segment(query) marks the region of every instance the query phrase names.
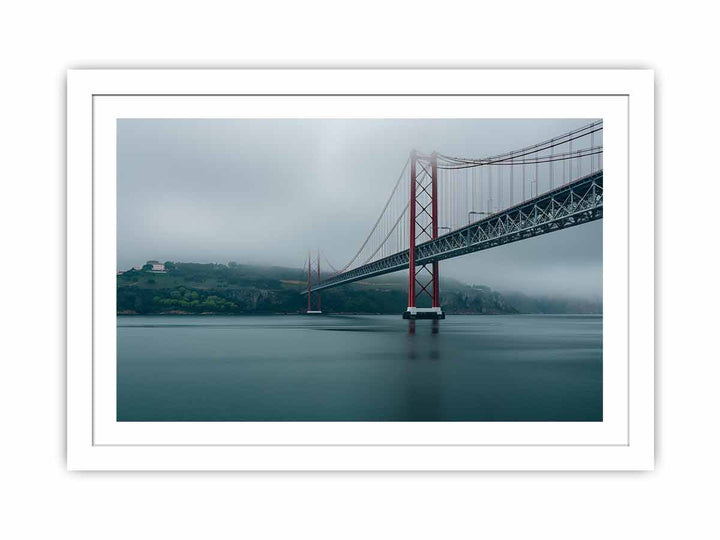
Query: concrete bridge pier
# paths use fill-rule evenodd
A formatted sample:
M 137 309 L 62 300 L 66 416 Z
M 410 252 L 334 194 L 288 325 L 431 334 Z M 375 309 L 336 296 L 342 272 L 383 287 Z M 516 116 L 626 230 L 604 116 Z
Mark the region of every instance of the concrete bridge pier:
M 408 307 L 406 311 L 403 314 L 403 319 L 417 320 L 418 319 L 427 319 L 436 320 L 445 319 L 445 313 L 443 312 L 441 307 L 421 308 L 413 307 Z

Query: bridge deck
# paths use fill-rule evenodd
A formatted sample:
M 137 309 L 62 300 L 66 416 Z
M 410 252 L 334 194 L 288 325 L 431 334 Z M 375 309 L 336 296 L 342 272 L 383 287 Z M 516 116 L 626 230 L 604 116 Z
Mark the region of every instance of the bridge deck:
M 602 218 L 603 194 L 603 172 L 601 170 L 570 183 L 458 229 L 416 246 L 416 264 L 424 264 L 487 249 L 581 224 Z M 318 291 L 377 276 L 407 269 L 409 265 L 409 251 L 405 250 L 395 254 L 328 278 L 312 287 L 311 291 Z

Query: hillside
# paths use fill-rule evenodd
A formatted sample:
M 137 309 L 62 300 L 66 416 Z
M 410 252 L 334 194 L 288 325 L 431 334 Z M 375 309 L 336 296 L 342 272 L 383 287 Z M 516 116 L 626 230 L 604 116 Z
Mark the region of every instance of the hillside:
M 222 314 L 245 314 L 298 313 L 306 308 L 306 297 L 299 294 L 306 285 L 306 276 L 301 269 L 234 264 L 165 263 L 169 269 L 166 274 L 132 270 L 117 276 L 117 309 L 119 314 L 196 313 Z M 399 274 L 383 276 L 324 291 L 322 295 L 322 310 L 329 313 L 371 313 L 394 314 L 403 312 L 407 306 L 406 275 Z M 486 287 L 471 287 L 451 279 L 443 279 L 441 283 L 442 304 L 447 313 L 508 314 L 518 312 L 501 294 Z

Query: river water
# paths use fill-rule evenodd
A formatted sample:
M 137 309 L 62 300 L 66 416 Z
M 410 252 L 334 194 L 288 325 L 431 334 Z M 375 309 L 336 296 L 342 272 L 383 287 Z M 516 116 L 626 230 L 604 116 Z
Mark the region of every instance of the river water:
M 120 316 L 117 320 L 118 421 L 602 421 L 602 316 L 576 315 L 449 316 L 443 321 L 418 321 L 414 324 L 397 316 Z

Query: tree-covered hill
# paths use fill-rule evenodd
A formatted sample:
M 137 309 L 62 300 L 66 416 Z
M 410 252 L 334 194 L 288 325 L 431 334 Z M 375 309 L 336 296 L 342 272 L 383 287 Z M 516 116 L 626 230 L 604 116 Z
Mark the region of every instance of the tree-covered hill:
M 131 270 L 117 276 L 117 309 L 120 314 L 198 313 L 227 314 L 248 314 L 297 313 L 306 309 L 307 297 L 299 294 L 306 286 L 306 275 L 301 269 L 235 264 L 166 263 L 167 273 L 157 273 L 144 270 Z M 327 290 L 322 293 L 322 308 L 325 313 L 372 313 L 395 314 L 402 313 L 407 307 L 406 275 L 401 272 Z M 451 279 L 442 279 L 441 284 L 441 302 L 447 313 L 518 313 L 501 294 L 486 287 L 472 287 Z

